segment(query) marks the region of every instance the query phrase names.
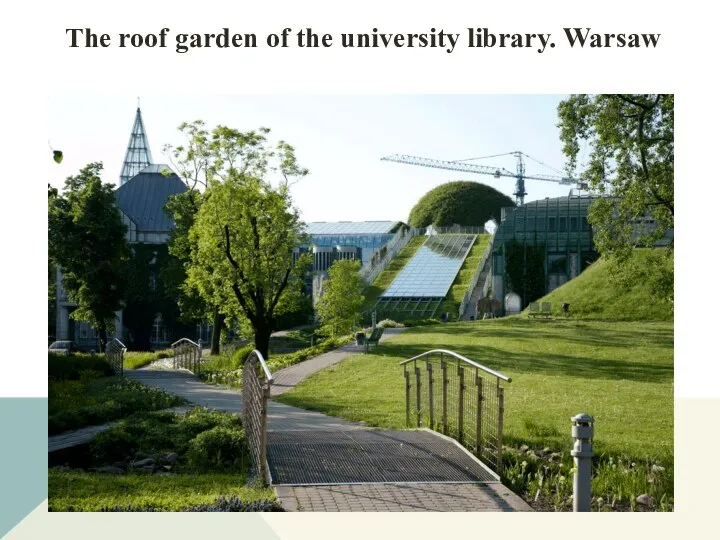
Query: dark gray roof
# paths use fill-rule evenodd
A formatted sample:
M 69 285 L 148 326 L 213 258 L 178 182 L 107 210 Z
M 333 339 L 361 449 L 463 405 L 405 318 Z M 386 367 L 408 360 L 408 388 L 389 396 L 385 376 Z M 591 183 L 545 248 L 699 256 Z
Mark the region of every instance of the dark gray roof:
M 164 207 L 169 197 L 187 190 L 183 181 L 175 174 L 168 176 L 158 172 L 141 172 L 121 186 L 116 191 L 116 203 L 119 209 L 132 220 L 140 231 L 171 231 L 175 225 L 169 215 L 164 211 Z

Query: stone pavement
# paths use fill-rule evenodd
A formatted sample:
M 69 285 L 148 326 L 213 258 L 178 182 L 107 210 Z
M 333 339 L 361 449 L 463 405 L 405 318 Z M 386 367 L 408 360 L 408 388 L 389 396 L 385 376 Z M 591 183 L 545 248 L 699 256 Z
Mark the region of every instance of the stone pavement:
M 473 511 L 531 511 L 530 507 L 519 497 L 501 484 L 497 483 L 471 484 L 427 483 L 318 485 L 308 486 L 276 486 L 276 492 L 286 511 L 312 511 L 316 512 L 339 511 L 453 511 L 458 512 Z
M 298 384 L 308 376 L 329 366 L 337 363 L 352 355 L 360 353 L 364 351 L 364 347 L 353 344 L 349 344 L 340 348 L 281 370 L 273 374 L 274 380 L 271 390 L 271 398 L 279 395 L 289 390 Z M 384 331 L 380 341 L 381 343 L 405 330 L 405 328 L 389 328 Z

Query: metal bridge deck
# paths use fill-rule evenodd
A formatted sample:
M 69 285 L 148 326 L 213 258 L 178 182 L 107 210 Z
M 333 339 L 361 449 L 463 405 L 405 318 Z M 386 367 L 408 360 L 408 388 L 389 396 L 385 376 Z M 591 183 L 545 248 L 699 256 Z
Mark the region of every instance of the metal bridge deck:
M 274 485 L 307 485 L 373 483 L 482 483 L 499 481 L 496 475 L 455 442 L 428 431 L 402 431 L 360 430 L 347 431 L 277 431 L 268 433 L 268 449 L 267 458 Z

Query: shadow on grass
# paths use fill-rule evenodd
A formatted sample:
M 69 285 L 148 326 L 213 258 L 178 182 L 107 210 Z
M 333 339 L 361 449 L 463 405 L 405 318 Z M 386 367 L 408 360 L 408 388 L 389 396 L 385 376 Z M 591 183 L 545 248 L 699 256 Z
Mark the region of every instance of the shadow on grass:
M 638 332 L 604 332 L 591 329 L 581 337 L 534 331 L 531 337 L 519 330 L 501 328 L 488 328 L 487 333 L 479 332 L 475 343 L 475 330 L 471 333 L 464 329 L 447 325 L 438 331 L 429 326 L 423 334 L 429 339 L 413 344 L 386 343 L 374 351 L 374 355 L 399 361 L 411 358 L 432 349 L 448 348 L 492 369 L 517 377 L 528 374 L 559 375 L 591 379 L 596 378 L 611 380 L 634 380 L 645 382 L 661 383 L 673 380 L 674 370 L 672 363 L 651 363 L 606 357 L 614 353 L 601 352 L 596 356 L 590 353 L 587 346 L 591 346 L 593 352 L 599 349 L 630 349 L 640 347 L 635 341 Z M 554 352 L 538 347 L 537 351 L 516 350 L 490 345 L 494 339 L 527 340 L 563 340 L 570 342 L 563 352 Z M 467 335 L 474 342 L 445 346 L 432 339 L 432 335 L 446 335 L 460 333 Z M 659 339 L 651 341 L 660 349 L 672 347 L 672 337 L 667 337 L 668 332 L 659 329 L 642 335 L 657 333 Z M 578 353 L 573 353 L 573 344 L 586 345 L 585 349 L 578 349 Z M 631 356 L 626 352 L 624 356 Z

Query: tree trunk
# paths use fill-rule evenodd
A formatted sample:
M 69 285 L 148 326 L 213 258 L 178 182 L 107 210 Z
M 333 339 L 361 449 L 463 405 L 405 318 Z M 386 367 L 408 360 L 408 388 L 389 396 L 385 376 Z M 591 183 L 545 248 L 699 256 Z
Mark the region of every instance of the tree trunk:
M 105 322 L 101 322 L 98 327 L 98 331 L 100 343 L 100 349 L 99 353 L 104 353 L 105 351 L 108 339 L 107 338 L 107 327 Z
M 265 320 L 261 320 L 255 328 L 254 333 L 255 348 L 260 352 L 266 361 L 269 359 L 269 343 L 272 330 L 271 325 Z
M 220 342 L 221 334 L 225 319 L 225 315 L 220 313 L 217 308 L 214 308 L 213 322 L 213 326 L 211 340 L 211 355 L 220 355 Z

